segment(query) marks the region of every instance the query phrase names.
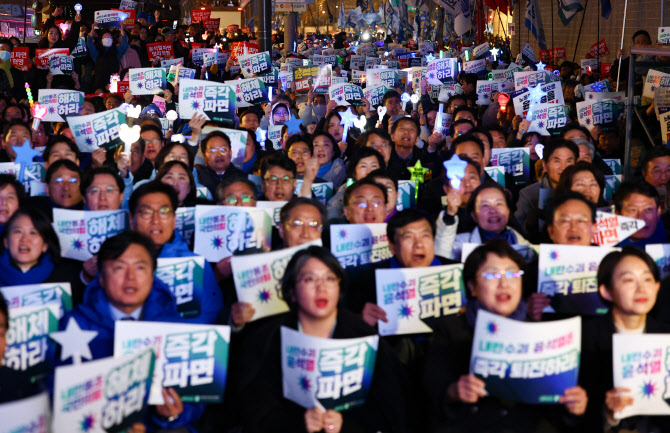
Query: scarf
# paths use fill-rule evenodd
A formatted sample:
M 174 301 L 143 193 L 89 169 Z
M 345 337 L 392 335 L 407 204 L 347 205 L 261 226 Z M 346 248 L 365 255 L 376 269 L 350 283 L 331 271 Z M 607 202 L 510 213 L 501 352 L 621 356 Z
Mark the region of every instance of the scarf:
M 324 178 L 325 174 L 331 169 L 332 165 L 332 161 L 331 161 L 326 164 L 320 167 L 317 173 L 317 177 L 320 178 Z
M 12 65 L 11 64 L 11 60 L 8 60 L 4 62 L 0 62 L 0 69 L 4 70 L 6 74 L 9 83 L 12 88 L 14 87 L 14 81 L 13 77 L 11 73 L 11 69 Z
M 7 248 L 0 257 L 0 286 L 22 285 L 31 284 L 39 284 L 44 282 L 53 272 L 55 267 L 50 254 L 46 253 L 42 254 L 37 264 L 24 273 L 14 263 Z
M 482 244 L 492 239 L 501 239 L 506 240 L 508 244 L 513 245 L 517 244 L 517 238 L 515 234 L 512 229 L 506 228 L 500 233 L 485 230 L 480 227 L 478 227 L 481 238 Z
M 487 310 L 478 300 L 475 299 L 468 302 L 466 306 L 466 312 L 465 312 L 467 323 L 474 329 L 477 313 L 480 308 Z M 510 315 L 507 318 L 519 321 L 525 321 L 528 311 L 527 304 L 522 300 L 519 304 L 516 310 Z

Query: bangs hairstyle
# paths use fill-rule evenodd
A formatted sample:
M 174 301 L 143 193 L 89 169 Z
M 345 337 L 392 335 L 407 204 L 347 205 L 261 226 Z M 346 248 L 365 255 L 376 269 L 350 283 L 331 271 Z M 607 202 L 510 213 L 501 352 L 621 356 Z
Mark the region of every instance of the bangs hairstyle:
M 13 225 L 19 217 L 25 216 L 29 218 L 43 241 L 48 247 L 47 252 L 55 259 L 59 258 L 61 254 L 59 240 L 48 217 L 43 212 L 36 208 L 32 207 L 24 207 L 18 209 L 10 218 L 6 224 L 2 236 L 3 243 L 8 239 Z
M 100 249 L 98 255 L 98 265 L 101 272 L 104 270 L 104 263 L 108 261 L 117 259 L 128 249 L 130 245 L 135 244 L 144 248 L 148 253 L 151 259 L 152 272 L 156 270 L 157 264 L 157 251 L 151 239 L 135 231 L 127 230 L 104 241 Z
M 476 200 L 479 194 L 483 191 L 488 189 L 492 189 L 496 190 L 500 192 L 504 198 L 507 207 L 509 211 L 511 217 L 511 207 L 512 203 L 510 198 L 503 187 L 499 184 L 495 183 L 485 183 L 477 187 L 471 194 L 470 199 L 467 204 L 467 213 L 470 214 L 475 213 L 476 207 Z M 508 226 L 509 224 L 509 216 L 508 218 Z
M 605 286 L 608 291 L 613 290 L 613 278 L 615 270 L 619 263 L 626 257 L 635 257 L 641 259 L 647 266 L 653 275 L 655 282 L 660 282 L 660 272 L 656 263 L 646 252 L 636 247 L 630 246 L 625 246 L 619 251 L 613 251 L 605 256 L 600 263 L 597 273 L 597 283 L 598 287 Z M 608 302 L 604 298 L 603 301 Z
M 192 172 L 187 165 L 180 161 L 174 160 L 163 163 L 158 171 L 155 179 L 162 182 L 162 178 L 175 166 L 179 166 L 183 168 L 188 176 L 190 185 L 189 192 L 183 202 L 191 202 L 195 200 L 197 194 L 195 182 Z
M 493 239 L 479 246 L 472 251 L 465 261 L 463 271 L 463 281 L 467 288 L 469 282 L 475 283 L 477 275 L 480 269 L 484 264 L 488 258 L 488 254 L 494 254 L 502 258 L 509 258 L 517 264 L 520 270 L 524 270 L 526 264 L 522 256 L 515 250 L 503 239 Z M 468 296 L 471 296 L 468 289 Z
M 8 174 L 0 174 L 0 190 L 4 190 L 7 186 L 11 186 L 14 188 L 20 208 L 25 203 L 26 197 L 25 187 L 16 179 L 14 175 Z
M 296 289 L 297 279 L 302 269 L 309 260 L 313 258 L 317 259 L 329 268 L 330 271 L 334 273 L 340 282 L 340 291 L 338 303 L 339 305 L 344 297 L 344 289 L 346 285 L 346 275 L 339 262 L 328 249 L 318 246 L 311 246 L 295 253 L 287 265 L 284 276 L 282 280 L 281 291 L 282 297 L 292 311 L 297 311 L 298 307 L 296 300 Z

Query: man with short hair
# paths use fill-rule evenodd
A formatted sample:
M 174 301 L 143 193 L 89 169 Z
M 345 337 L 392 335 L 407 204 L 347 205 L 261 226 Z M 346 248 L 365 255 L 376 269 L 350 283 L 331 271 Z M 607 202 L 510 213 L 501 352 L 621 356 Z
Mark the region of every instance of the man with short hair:
M 94 211 L 107 210 L 117 210 L 121 208 L 123 201 L 125 185 L 120 175 L 113 169 L 105 166 L 101 166 L 90 170 L 86 172 L 80 184 L 80 192 L 83 198 L 85 209 Z
M 644 249 L 646 245 L 668 243 L 668 237 L 661 219 L 661 213 L 660 198 L 655 188 L 646 182 L 640 181 L 624 181 L 617 189 L 613 197 L 614 201 L 616 214 L 624 216 L 644 220 L 645 226 L 626 239 L 620 242 L 617 246 L 621 246 L 632 245 Z
M 225 179 L 238 178 L 247 178 L 246 174 L 237 168 L 231 163 L 232 157 L 232 148 L 230 138 L 224 133 L 220 131 L 213 131 L 206 136 L 200 144 L 200 148 L 205 161 L 205 165 L 197 164 L 196 169 L 199 183 L 208 188 L 212 196 L 215 197 L 218 184 Z
M 222 181 L 217 187 L 216 193 L 217 204 L 227 206 L 255 207 L 257 202 L 256 195 L 256 187 L 250 180 L 241 178 L 233 178 Z
M 646 182 L 655 187 L 661 200 L 661 209 L 664 213 L 668 208 L 668 196 L 667 187 L 670 180 L 670 150 L 662 146 L 656 146 L 647 152 L 641 164 L 643 177 Z
M 284 206 L 283 206 L 280 212 L 280 221 L 278 227 L 279 235 L 283 242 L 284 249 L 297 246 L 310 242 L 328 235 L 327 228 L 328 223 L 326 210 L 322 203 L 314 199 L 303 197 L 295 197 Z
M 81 190 L 79 188 L 82 174 L 81 169 L 73 162 L 69 160 L 59 160 L 51 164 L 46 174 L 46 195 L 51 201 L 54 207 L 69 209 L 83 209 Z
M 135 190 L 129 199 L 130 228 L 150 238 L 153 242 L 160 258 L 185 257 L 198 256 L 190 250 L 186 242 L 176 228 L 176 218 L 175 214 L 178 204 L 178 198 L 175 189 L 170 185 L 154 181 L 142 185 Z M 193 293 L 194 300 L 200 302 L 200 315 L 186 319 L 192 323 L 201 323 L 212 324 L 217 322 L 217 318 L 223 307 L 222 294 L 210 265 L 206 263 L 204 268 L 203 291 L 198 300 L 198 293 Z
M 354 183 L 345 190 L 344 197 L 344 206 L 343 210 L 346 220 L 352 224 L 358 224 L 383 223 L 385 219 L 387 198 L 386 188 L 368 179 L 363 179 Z
M 595 205 L 578 192 L 570 192 L 557 197 L 550 203 L 545 214 L 546 215 L 547 233 L 553 244 L 590 246 L 592 243 L 593 235 L 596 231 L 596 210 Z
M 19 120 L 14 120 L 16 121 L 9 122 L 4 128 L 2 139 L 2 150 L 0 153 L 0 162 L 13 162 L 16 158 L 16 154 L 12 147 L 20 147 L 27 140 L 32 148 L 33 147 L 32 136 L 32 130 L 28 125 Z

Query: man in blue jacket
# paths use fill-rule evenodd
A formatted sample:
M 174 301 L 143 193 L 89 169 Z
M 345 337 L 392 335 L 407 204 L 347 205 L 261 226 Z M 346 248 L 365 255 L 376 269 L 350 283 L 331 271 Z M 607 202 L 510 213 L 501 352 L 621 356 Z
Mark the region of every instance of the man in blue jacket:
M 174 297 L 166 285 L 155 277 L 156 261 L 155 251 L 151 240 L 136 232 L 126 231 L 106 240 L 101 247 L 98 256 L 100 273 L 86 288 L 83 303 L 62 318 L 60 324 L 60 329 L 64 329 L 70 318 L 74 318 L 81 329 L 97 331 L 97 335 L 89 344 L 93 360 L 113 356 L 115 321 L 120 320 L 136 320 L 162 322 L 182 322 Z M 165 405 L 156 406 L 147 422 L 155 429 L 189 428 L 190 422 L 198 419 L 204 410 L 204 404 L 184 404 L 177 393 L 172 389 L 163 389 Z
M 129 200 L 130 222 L 131 229 L 135 230 L 151 239 L 158 251 L 158 258 L 191 257 L 198 256 L 190 250 L 187 243 L 176 230 L 176 218 L 175 211 L 178 205 L 177 193 L 172 186 L 158 182 L 149 182 L 139 187 L 134 191 Z M 205 262 L 202 292 L 194 291 L 193 296 L 194 300 L 200 304 L 200 314 L 192 317 L 183 317 L 187 322 L 199 324 L 214 324 L 223 307 L 223 299 L 221 290 L 218 285 L 211 266 Z

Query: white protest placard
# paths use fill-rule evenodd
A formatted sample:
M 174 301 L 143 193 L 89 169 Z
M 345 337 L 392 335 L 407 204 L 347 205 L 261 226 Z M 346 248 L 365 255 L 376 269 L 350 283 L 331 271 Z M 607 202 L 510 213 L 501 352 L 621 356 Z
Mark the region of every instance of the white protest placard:
M 603 257 L 616 249 L 592 246 L 541 244 L 539 254 L 537 291 L 549 295 L 552 304 L 543 311 L 570 314 L 599 315 L 605 313 L 609 310 L 599 297 L 596 278 L 598 266 Z
M 670 334 L 634 334 L 613 333 L 612 353 L 614 376 L 612 385 L 616 388 L 629 388 L 632 392 L 625 394 L 633 397 L 632 404 L 625 407 L 622 411 L 614 413 L 614 419 L 621 419 L 637 415 L 670 415 L 670 390 L 667 386 L 670 381 L 670 372 L 666 359 L 670 350 Z
M 514 80 L 515 90 L 521 90 L 536 86 L 539 84 L 546 84 L 551 82 L 550 77 L 548 72 L 544 71 L 525 71 L 521 72 L 513 72 Z M 560 88 L 560 82 L 559 85 Z
M 211 262 L 218 262 L 223 259 L 244 252 L 249 253 L 266 252 L 270 250 L 271 241 L 272 222 L 265 210 L 245 207 L 201 205 L 197 205 L 195 213 L 195 235 L 194 252 L 204 257 Z
M 492 98 L 495 93 L 500 92 L 510 92 L 514 90 L 514 86 L 510 82 L 501 80 L 477 80 L 476 93 L 478 95 L 477 104 L 480 105 L 488 105 L 494 102 Z
M 265 253 L 241 256 L 233 256 L 231 260 L 232 269 L 238 301 L 249 303 L 254 308 L 255 312 L 251 320 L 255 320 L 289 311 L 289 307 L 282 297 L 281 290 L 281 284 L 287 264 L 296 252 L 313 245 L 322 246 L 321 239 L 298 246 Z
M 68 281 L 59 283 L 48 283 L 0 287 L 0 291 L 4 297 L 9 308 L 13 308 L 44 305 L 50 303 L 56 303 L 61 304 L 64 313 L 71 310 L 73 306 L 71 290 L 71 285 Z
M 45 163 L 33 162 L 32 166 L 28 167 L 25 167 L 24 178 L 24 186 L 33 182 L 37 182 L 42 183 L 46 175 Z M 22 165 L 10 162 L 0 163 L 0 173 L 13 175 L 18 178 Z
M 501 80 L 508 81 L 512 83 L 515 83 L 514 74 L 516 72 L 522 72 L 525 70 L 512 62 L 507 69 L 499 69 L 491 71 L 491 75 L 493 80 Z
M 534 64 L 537 63 L 537 58 L 534 51 L 532 47 L 527 43 L 524 47 L 521 53 L 523 57 L 527 58 L 526 59 Z
M 625 102 L 625 92 L 591 92 L 587 91 L 584 95 L 584 100 L 596 100 L 609 99 L 621 102 Z
M 663 142 L 666 146 L 670 139 L 670 111 L 665 113 L 660 116 L 661 134 Z
M 510 319 L 488 312 L 482 308 L 477 312 L 470 364 L 470 373 L 483 380 L 488 395 L 529 404 L 556 404 L 566 389 L 576 386 L 578 377 L 581 347 L 581 317 L 576 317 L 558 321 L 528 323 Z
M 617 108 L 617 102 L 612 100 L 591 100 L 587 101 L 577 102 L 576 109 L 579 123 L 588 128 L 598 125 L 614 122 L 618 119 L 619 110 Z
M 94 22 L 104 28 L 120 28 L 120 22 L 124 21 L 127 16 L 126 12 L 115 10 L 97 10 L 94 14 Z
M 368 85 L 363 91 L 365 99 L 367 99 L 370 104 L 370 106 L 374 109 L 381 105 L 383 98 L 384 94 L 390 90 L 390 88 L 386 86 L 372 86 Z
M 337 104 L 346 106 L 351 105 L 361 105 L 364 96 L 363 91 L 360 86 L 349 83 L 343 83 L 339 84 L 334 84 L 329 87 L 329 99 L 337 101 Z
M 148 349 L 139 353 L 118 358 L 114 357 L 105 358 L 80 364 L 57 367 L 55 371 L 53 432 L 71 431 L 73 426 L 81 425 L 84 421 L 89 427 L 87 431 L 93 433 L 103 433 L 109 431 L 123 431 L 131 426 L 130 417 L 141 419 L 142 414 L 148 409 L 146 402 L 153 375 L 155 356 L 153 350 Z
M 659 27 L 658 30 L 658 37 L 657 42 L 661 44 L 670 44 L 670 27 Z
M 313 183 L 311 188 L 313 193 L 317 200 L 321 201 L 324 206 L 325 206 L 327 202 L 333 195 L 333 182 L 324 182 L 322 183 Z M 298 178 L 296 181 L 296 187 L 294 192 L 297 197 L 302 189 L 303 180 Z
M 51 431 L 49 422 L 51 417 L 49 392 L 45 391 L 32 397 L 0 404 L 0 418 L 3 424 L 2 428 L 4 432 L 21 433 L 19 432 L 34 433 L 48 433 Z
M 432 53 L 434 49 L 434 46 L 433 42 L 419 42 L 419 52 L 421 56 L 424 56 L 428 54 L 428 53 Z
M 447 103 L 449 98 L 457 94 L 462 94 L 463 92 L 462 86 L 458 83 L 448 83 L 442 85 L 438 87 L 439 91 L 437 98 L 439 102 Z
M 256 202 L 256 207 L 266 210 L 274 225 L 276 227 L 279 225 L 281 216 L 281 208 L 289 202 L 287 201 L 270 201 L 260 200 Z
M 74 58 L 66 54 L 57 54 L 49 58 L 49 69 L 52 75 L 71 75 L 74 70 Z
M 660 119 L 660 115 L 670 111 L 670 87 L 657 87 L 654 92 L 654 107 L 657 118 Z
M 650 244 L 645 246 L 645 250 L 652 258 L 656 263 L 660 271 L 661 279 L 664 279 L 668 276 L 670 276 L 670 244 Z
M 367 57 L 367 55 L 365 59 L 364 70 L 373 69 L 376 65 L 380 65 L 382 60 L 378 57 Z
M 92 211 L 61 209 L 53 208 L 53 226 L 59 239 L 61 247 L 61 256 L 81 261 L 86 261 L 98 253 L 102 244 L 106 239 L 122 232 L 128 228 L 128 214 L 127 210 Z
M 496 148 L 492 149 L 491 164 L 493 166 L 501 166 L 505 168 L 505 172 L 512 174 L 517 184 L 527 182 L 530 175 L 530 153 L 529 149 L 524 147 L 525 148 Z
M 587 72 L 587 70 L 594 70 L 592 71 L 598 70 L 598 60 L 597 58 L 595 59 L 581 59 L 580 61 L 580 65 L 583 73 Z
M 541 90 L 546 93 L 538 102 L 542 104 L 551 104 L 564 105 L 563 91 L 560 82 L 553 82 L 541 85 Z M 525 118 L 530 107 L 530 91 L 524 88 L 524 89 L 515 91 L 510 95 L 517 115 L 520 115 Z
M 78 91 L 54 89 L 39 89 L 38 103 L 42 106 L 47 108 L 47 114 L 43 117 L 42 121 L 53 122 L 64 122 L 66 116 L 79 114 L 84 103 L 84 93 Z
M 119 136 L 119 129 L 120 125 L 126 123 L 126 115 L 120 108 L 110 110 L 83 116 L 68 116 L 67 121 L 80 152 L 91 153 L 102 147 L 106 149 L 113 149 L 123 143 Z
M 284 398 L 292 401 L 305 408 L 317 407 L 323 410 L 332 409 L 338 411 L 364 404 L 372 381 L 379 340 L 379 336 L 375 335 L 366 337 L 347 339 L 330 339 L 313 337 L 292 329 L 281 326 L 282 381 Z
M 458 313 L 466 301 L 465 289 L 462 278 L 462 264 L 437 266 L 417 268 L 379 269 L 375 270 L 377 305 L 385 311 L 387 316 L 387 322 L 379 320 L 378 325 L 379 334 L 383 336 L 432 332 L 431 323 L 438 318 Z
M 182 237 L 188 242 L 191 238 L 194 232 L 195 228 L 195 207 L 180 207 L 175 211 L 176 225 L 175 231 L 181 234 Z
M 238 58 L 239 65 L 245 78 L 250 78 L 255 75 L 261 75 L 270 72 L 272 68 L 272 65 L 269 52 L 263 52 L 245 55 L 239 55 Z
M 129 77 L 129 87 L 133 95 L 150 95 L 162 90 L 166 87 L 166 74 L 164 68 L 135 68 L 128 71 Z
M 181 79 L 179 83 L 179 97 L 178 114 L 181 119 L 190 119 L 196 114 L 204 114 L 208 120 L 222 121 L 232 123 L 234 123 L 234 117 L 236 102 L 236 97 L 234 89 L 230 86 L 225 84 L 203 80 Z
M 230 327 L 222 325 L 209 325 L 119 320 L 115 322 L 114 343 L 114 357 L 121 357 L 139 353 L 152 348 L 156 356 L 148 402 L 151 406 L 164 404 L 162 388 L 173 388 L 184 402 L 218 403 L 222 401 L 227 376 L 228 358 L 230 338 Z
M 184 61 L 184 57 L 180 57 L 178 58 L 161 60 L 161 67 L 169 67 L 173 65 L 183 65 Z
M 331 251 L 338 260 L 343 268 L 358 266 L 370 263 L 375 263 L 392 257 L 388 245 L 388 238 L 386 232 L 386 223 L 376 223 L 374 224 L 334 224 L 330 226 L 331 244 Z
M 272 142 L 273 148 L 278 150 L 281 149 L 281 143 L 280 145 L 281 135 L 281 131 L 284 125 L 268 125 L 268 131 L 267 138 Z M 270 150 L 269 148 L 265 150 Z
M 235 99 L 235 107 L 249 107 L 263 103 L 268 102 L 268 92 L 263 80 L 259 78 L 252 78 L 248 79 L 227 81 L 225 83 L 231 87 L 236 96 Z
M 429 84 L 438 85 L 445 84 L 451 82 L 455 82 L 457 77 L 458 71 L 457 65 L 458 65 L 457 59 L 453 58 L 444 58 L 442 59 L 436 59 L 429 62 L 428 63 L 426 71 L 426 79 Z
M 569 121 L 568 110 L 568 106 L 548 103 L 536 104 L 533 107 L 533 111 L 528 113 L 531 123 L 529 127 L 529 132 L 537 132 L 545 136 L 558 135 L 562 129 Z
M 396 70 L 385 68 L 381 68 L 377 69 L 370 69 L 366 70 L 366 79 L 367 85 L 371 87 L 380 86 L 385 86 L 391 89 L 395 89 L 399 84 L 398 71 Z
M 351 82 L 354 84 L 360 85 L 366 82 L 366 71 L 361 71 L 353 70 L 351 71 L 352 75 Z
M 463 73 L 473 73 L 478 75 L 482 75 L 486 70 L 486 59 L 479 59 L 481 60 L 476 60 L 463 62 Z
M 658 87 L 670 87 L 670 75 L 656 70 L 650 69 L 648 73 L 644 84 L 642 96 L 644 98 L 654 98 L 654 90 Z
M 596 230 L 593 235 L 593 243 L 600 246 L 608 246 L 615 245 L 629 237 L 645 226 L 644 220 L 637 219 L 600 211 L 597 211 L 596 222 Z
M 359 55 L 352 55 L 350 58 L 350 68 L 352 71 L 357 70 L 361 70 L 365 65 L 365 56 Z

